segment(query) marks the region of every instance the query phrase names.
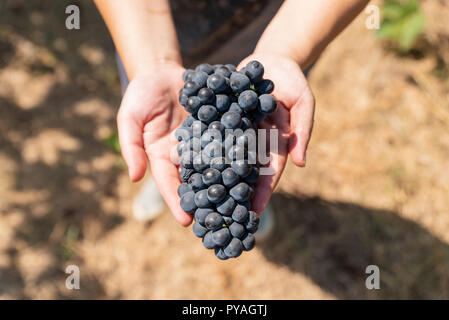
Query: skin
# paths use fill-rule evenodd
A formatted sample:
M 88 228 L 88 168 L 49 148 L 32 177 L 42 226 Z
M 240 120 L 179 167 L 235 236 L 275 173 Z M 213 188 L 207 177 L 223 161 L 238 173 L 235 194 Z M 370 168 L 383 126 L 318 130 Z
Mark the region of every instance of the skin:
M 188 115 L 178 103 L 178 93 L 183 84 L 182 79 L 183 69 L 168 0 L 133 0 L 132 6 L 121 0 L 95 0 L 96 4 L 108 27 L 131 81 L 123 98 L 117 118 L 120 144 L 123 156 L 127 164 L 131 182 L 139 181 L 145 175 L 148 161 L 153 176 L 162 195 L 177 221 L 187 227 L 192 221 L 192 217 L 181 209 L 177 189 L 181 182 L 178 177 L 178 168 L 171 159 L 170 153 L 177 145 L 173 132 Z M 259 41 L 254 53 L 241 62 L 238 69 L 253 59 L 261 62 L 265 68 L 265 78 L 271 79 L 275 84 L 274 95 L 278 102 L 277 110 L 260 124 L 260 128 L 275 128 L 279 130 L 278 152 L 270 154 L 273 160 L 270 164 L 276 173 L 271 176 L 261 176 L 256 185 L 252 208 L 260 214 L 265 207 L 285 167 L 288 155 L 297 166 L 304 167 L 306 162 L 306 150 L 312 133 L 315 101 L 302 69 L 308 67 L 334 38 L 349 24 L 369 1 L 363 0 L 336 1 L 332 0 L 286 0 L 270 23 Z

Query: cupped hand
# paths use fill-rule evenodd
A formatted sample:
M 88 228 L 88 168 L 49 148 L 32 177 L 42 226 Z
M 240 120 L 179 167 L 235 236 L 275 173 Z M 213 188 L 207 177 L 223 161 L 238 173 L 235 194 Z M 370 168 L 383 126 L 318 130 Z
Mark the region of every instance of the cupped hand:
M 272 94 L 277 100 L 278 104 L 275 112 L 267 117 L 258 125 L 261 129 L 278 129 L 278 147 L 276 152 L 270 150 L 270 161 L 269 166 L 273 174 L 269 175 L 261 175 L 256 183 L 254 197 L 252 203 L 252 209 L 258 213 L 262 213 L 281 176 L 286 164 L 288 153 L 296 165 L 302 167 L 306 164 L 306 151 L 311 135 L 313 124 L 315 101 L 306 79 L 298 64 L 288 57 L 272 53 L 255 53 L 241 62 L 238 69 L 243 67 L 252 60 L 258 60 L 265 68 L 264 78 L 274 81 L 275 88 Z
M 148 159 L 152 175 L 164 199 L 177 221 L 186 227 L 191 223 L 192 217 L 181 209 L 177 189 L 180 184 L 178 171 L 177 167 L 170 157 L 170 153 L 177 143 L 173 136 L 173 132 L 187 116 L 186 111 L 179 105 L 178 98 L 179 89 L 183 86 L 182 78 L 183 68 L 177 64 L 169 64 L 159 66 L 150 71 L 138 75 L 130 82 L 122 101 L 117 119 L 120 145 L 124 159 L 127 164 L 130 178 L 133 182 L 140 180 L 145 174 Z
M 144 175 L 149 161 L 152 174 L 161 193 L 177 221 L 186 226 L 191 223 L 192 217 L 181 209 L 177 189 L 180 183 L 178 169 L 170 157 L 171 150 L 176 147 L 177 142 L 173 137 L 173 131 L 180 126 L 188 113 L 178 104 L 178 93 L 183 84 L 182 79 L 183 68 L 176 64 L 168 64 L 136 76 L 130 83 L 121 104 L 118 116 L 119 139 L 123 156 L 128 166 L 130 180 L 139 181 Z M 305 166 L 306 152 L 312 128 L 315 101 L 305 77 L 297 64 L 287 57 L 266 53 L 259 53 L 248 57 L 239 66 L 244 67 L 248 61 L 256 60 L 265 66 L 265 78 L 271 79 L 275 84 L 274 95 L 278 102 L 278 109 L 261 123 L 258 127 L 269 129 L 275 128 L 279 130 L 278 148 L 277 152 L 270 152 L 270 167 L 274 170 L 274 175 L 262 175 L 257 182 L 253 202 L 253 209 L 259 213 L 263 211 L 283 171 L 289 153 L 297 166 Z

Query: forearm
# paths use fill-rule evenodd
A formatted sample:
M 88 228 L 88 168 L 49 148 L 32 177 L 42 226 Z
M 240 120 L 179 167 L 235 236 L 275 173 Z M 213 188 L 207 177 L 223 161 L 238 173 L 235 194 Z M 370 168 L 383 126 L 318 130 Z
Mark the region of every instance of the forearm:
M 163 63 L 175 63 L 180 64 L 181 60 L 176 33 L 171 14 L 169 0 L 135 0 L 131 1 L 115 0 L 94 0 L 106 23 L 130 79 L 134 78 L 138 74 L 155 67 L 153 66 Z
M 256 48 L 255 52 L 270 52 L 287 56 L 299 63 L 303 69 L 311 65 L 331 41 L 354 19 L 369 1 L 369 0 L 286 0 L 263 34 Z

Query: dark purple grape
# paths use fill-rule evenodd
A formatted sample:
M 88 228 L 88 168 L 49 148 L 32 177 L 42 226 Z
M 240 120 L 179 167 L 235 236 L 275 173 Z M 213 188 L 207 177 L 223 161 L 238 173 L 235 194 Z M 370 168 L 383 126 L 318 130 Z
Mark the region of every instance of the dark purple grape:
M 268 114 L 273 113 L 276 109 L 276 105 L 277 105 L 276 101 L 273 96 L 272 96 L 269 94 L 264 94 L 260 96 L 259 97 L 258 111 L 263 114 Z
M 231 216 L 224 216 L 223 214 L 223 218 L 226 226 L 228 226 L 232 224 L 234 222 Z
M 178 194 L 181 198 L 186 192 L 192 191 L 191 187 L 190 185 L 186 183 L 182 183 L 178 188 Z
M 249 89 L 251 84 L 249 78 L 244 74 L 237 72 L 233 72 L 230 77 L 230 86 L 234 93 L 240 93 L 244 91 Z
M 207 82 L 207 86 L 211 89 L 216 93 L 220 93 L 225 92 L 228 88 L 228 83 L 226 77 L 220 74 L 213 74 L 208 77 Z
M 225 113 L 229 108 L 231 102 L 228 96 L 224 94 L 217 94 L 215 97 L 215 106 L 220 113 Z
M 201 103 L 198 97 L 196 96 L 192 96 L 188 98 L 186 103 L 185 106 L 186 111 L 190 113 L 197 113 L 200 107 L 201 107 Z
M 191 175 L 188 181 L 188 184 L 191 190 L 195 192 L 205 189 L 207 186 L 204 184 L 201 173 L 195 173 Z
M 212 168 L 207 168 L 209 169 L 205 169 L 202 174 L 202 180 L 205 185 L 208 186 L 215 184 L 220 184 L 222 181 L 221 177 L 221 173 L 219 170 Z
M 182 126 L 182 127 L 186 127 L 187 128 L 191 126 L 196 119 L 191 115 L 190 115 L 183 121 Z
M 210 168 L 212 168 L 216 169 L 221 172 L 228 168 L 228 165 L 225 158 L 223 157 L 216 157 L 210 160 Z
M 196 172 L 201 173 L 206 169 L 209 167 L 210 159 L 205 153 L 201 152 L 201 154 L 197 154 L 193 159 L 193 167 Z
M 194 223 L 192 228 L 194 235 L 200 238 L 204 237 L 204 236 L 208 231 L 208 229 L 203 226 L 198 222 L 197 221 L 195 222 Z
M 233 238 L 230 242 L 225 248 L 224 251 L 226 255 L 226 256 L 235 258 L 241 255 L 243 248 L 242 242 L 237 238 Z
M 185 106 L 186 103 L 189 97 L 190 96 L 186 93 L 189 92 L 183 88 L 182 88 L 179 93 L 179 103 L 183 106 Z
M 216 245 L 221 247 L 227 245 L 231 239 L 231 234 L 228 228 L 224 227 L 220 229 L 213 232 L 212 235 L 212 239 Z
M 191 128 L 192 126 L 192 132 L 194 137 L 200 138 L 203 133 L 208 127 L 206 124 L 201 121 L 197 120 L 196 120 L 192 123 Z
M 188 169 L 183 167 L 182 169 L 181 167 L 180 177 L 183 182 L 187 182 L 190 177 L 195 171 L 192 169 Z
M 183 81 L 185 82 L 190 81 L 192 76 L 195 71 L 192 69 L 186 69 L 182 76 Z
M 189 81 L 185 83 L 184 88 L 184 93 L 189 97 L 196 94 L 201 87 L 196 83 L 192 81 Z
M 222 179 L 224 186 L 228 187 L 226 188 L 231 188 L 237 184 L 240 180 L 240 178 L 238 174 L 231 168 L 226 168 L 222 173 Z
M 213 68 L 210 64 L 204 63 L 199 65 L 195 68 L 195 71 L 202 71 L 208 74 L 209 75 L 213 73 L 214 71 L 214 66 Z
M 213 203 L 220 203 L 226 196 L 226 188 L 222 185 L 218 184 L 214 184 L 207 189 L 207 195 L 209 200 Z
M 244 182 L 241 182 L 229 190 L 229 194 L 238 202 L 244 202 L 250 199 L 251 195 L 251 190 L 248 184 Z
M 222 217 L 219 213 L 215 212 L 211 212 L 213 213 L 208 214 L 205 219 L 205 225 L 207 229 L 212 230 L 216 230 L 222 228 L 224 221 Z
M 251 233 L 247 233 L 245 237 L 242 240 L 243 249 L 246 251 L 248 251 L 252 250 L 255 244 L 255 238 L 253 234 Z
M 233 212 L 236 205 L 236 203 L 232 197 L 228 196 L 226 196 L 226 197 L 223 201 L 216 205 L 217 211 L 223 215 L 228 216 L 232 215 Z
M 248 218 L 245 226 L 248 231 L 252 233 L 256 232 L 259 224 L 259 217 L 256 212 L 252 211 L 249 211 L 248 214 Z
M 193 159 L 197 154 L 197 153 L 189 149 L 190 150 L 185 150 L 182 154 L 180 158 L 180 166 L 187 169 L 193 169 Z
M 215 100 L 215 96 L 214 92 L 210 88 L 204 87 L 198 91 L 197 95 L 201 103 L 202 104 L 206 104 L 213 103 Z
M 245 72 L 252 82 L 256 83 L 262 80 L 264 72 L 264 68 L 262 64 L 257 61 L 252 61 L 247 64 L 245 68 L 246 72 Z
M 236 112 L 241 115 L 243 114 L 243 110 L 239 105 L 237 102 L 232 102 L 230 106 L 228 111 Z
M 222 137 L 223 137 L 225 133 L 225 128 L 221 122 L 219 121 L 214 121 L 210 123 L 208 127 L 209 129 L 219 131 Z M 213 132 L 215 131 L 210 131 Z M 221 139 L 220 140 L 221 142 Z
M 253 166 L 250 174 L 245 178 L 244 179 L 245 182 L 249 184 L 255 184 L 258 179 L 259 175 L 259 168 L 258 168 L 255 166 Z
M 214 106 L 210 105 L 204 105 L 200 107 L 198 111 L 198 119 L 208 124 L 217 119 L 218 115 L 218 111 L 217 110 Z
M 229 78 L 231 74 L 231 71 L 225 66 L 221 66 L 216 69 L 215 68 L 215 73 L 218 74 L 219 74 L 227 78 Z
M 193 135 L 193 131 L 191 127 L 180 127 L 175 130 L 175 136 L 178 141 L 186 141 L 191 139 Z
M 236 160 L 231 162 L 231 166 L 238 175 L 243 178 L 247 177 L 250 174 L 252 167 L 247 160 Z
M 248 112 L 256 109 L 258 104 L 258 97 L 256 93 L 254 91 L 250 90 L 246 90 L 241 93 L 238 98 L 238 103 L 239 105 L 243 110 Z
M 193 214 L 197 208 L 197 207 L 194 200 L 195 194 L 193 191 L 188 191 L 190 192 L 186 192 L 181 198 L 180 205 L 183 210 L 187 213 Z
M 253 125 L 250 119 L 246 117 L 242 117 L 242 121 L 241 128 L 243 130 L 245 130 L 253 128 Z
M 215 252 L 214 250 L 216 256 L 221 260 L 225 260 L 229 259 L 224 252 L 223 248 L 215 248 Z
M 229 111 L 225 113 L 224 113 L 221 119 L 221 122 L 226 129 L 235 129 L 239 127 L 241 123 L 241 116 L 237 112 Z
M 229 149 L 228 156 L 231 160 L 242 160 L 247 159 L 247 149 L 242 145 L 237 144 L 233 146 Z
M 194 215 L 195 220 L 204 226 L 205 224 L 205 219 L 207 215 L 213 212 L 214 211 L 210 208 L 197 208 Z
M 225 65 L 231 72 L 235 72 L 236 70 L 236 69 L 235 65 L 231 64 L 225 64 Z
M 240 204 L 238 204 L 235 208 L 232 215 L 232 219 L 235 221 L 240 223 L 244 223 L 247 219 L 249 215 L 248 211 L 246 207 Z
M 212 231 L 208 231 L 204 236 L 202 241 L 205 248 L 209 249 L 213 249 L 216 246 L 212 239 Z
M 241 224 L 237 222 L 233 222 L 229 227 L 229 230 L 232 236 L 240 239 L 245 235 L 246 231 L 245 227 Z
M 273 92 L 274 88 L 274 83 L 270 80 L 266 79 L 256 84 L 256 89 L 259 95 L 265 94 L 269 94 Z
M 195 193 L 194 200 L 195 203 L 198 208 L 207 208 L 211 207 L 212 203 L 209 200 L 207 196 L 207 189 L 202 189 L 204 190 L 199 190 L 199 191 Z
M 223 138 L 223 137 L 222 133 L 218 130 L 208 128 L 203 134 L 201 138 L 201 145 L 204 149 L 210 142 L 215 141 L 222 143 L 221 142 Z

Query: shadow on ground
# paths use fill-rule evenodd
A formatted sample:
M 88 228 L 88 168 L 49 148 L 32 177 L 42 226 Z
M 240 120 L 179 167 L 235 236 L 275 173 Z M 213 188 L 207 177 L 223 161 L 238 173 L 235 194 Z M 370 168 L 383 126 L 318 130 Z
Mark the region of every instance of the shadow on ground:
M 24 197 L 30 195 L 29 199 L 19 200 L 20 195 L 0 212 L 4 219 L 11 214 L 20 214 L 23 218 L 20 223 L 13 228 L 12 245 L 6 252 L 10 263 L 5 267 L 0 267 L 0 295 L 13 293 L 20 298 L 27 298 L 25 291 L 17 292 L 24 284 L 24 275 L 17 263 L 18 248 L 44 249 L 52 254 L 51 262 L 46 271 L 40 274 L 34 283 L 65 283 L 56 279 L 65 279 L 63 266 L 68 263 L 82 263 L 76 253 L 76 243 L 84 238 L 84 230 L 95 228 L 97 232 L 88 231 L 93 238 L 103 236 L 122 222 L 123 218 L 118 211 L 106 211 L 103 205 L 108 196 L 114 194 L 119 170 L 113 167 L 106 170 L 98 169 L 91 165 L 84 173 L 79 171 L 76 165 L 82 163 L 91 164 L 95 159 L 111 152 L 102 142 L 91 138 L 97 124 L 91 116 L 84 116 L 73 112 L 73 104 L 84 100 L 87 96 L 74 94 L 73 86 L 62 86 L 56 85 L 41 105 L 27 111 L 4 99 L 0 99 L 0 132 L 9 133 L 18 129 L 24 137 L 34 137 L 47 130 L 62 130 L 69 136 L 82 142 L 80 148 L 60 151 L 58 160 L 55 164 L 40 160 L 31 162 L 26 160 L 23 155 L 25 140 L 14 141 L 11 134 L 0 135 L 0 152 L 15 163 L 13 189 Z M 86 273 L 89 290 L 82 290 L 83 298 L 101 298 L 103 295 L 100 283 Z M 92 181 L 98 190 L 86 190 L 74 181 Z M 65 107 L 61 107 L 61 97 L 70 92 L 71 96 Z M 57 298 L 66 298 L 68 290 L 58 292 Z
M 368 299 L 372 298 L 395 299 L 440 299 L 449 297 L 448 285 L 449 253 L 449 246 L 435 237 L 425 229 L 413 222 L 402 218 L 395 212 L 364 207 L 357 204 L 325 200 L 318 197 L 298 197 L 282 193 L 275 193 L 272 199 L 277 215 L 275 231 L 267 241 L 259 245 L 266 258 L 275 263 L 286 266 L 293 271 L 302 273 L 309 277 L 322 288 L 342 299 Z M 380 269 L 380 290 L 367 290 L 365 283 L 366 277 L 365 270 L 368 265 L 377 265 Z
M 20 107 L 12 97 L 0 97 L 0 154 L 13 163 L 12 175 L 13 179 L 7 187 L 15 191 L 0 210 L 0 218 L 8 219 L 13 215 L 20 215 L 20 222 L 12 228 L 11 245 L 4 251 L 7 261 L 0 266 L 0 294 L 18 298 L 39 298 L 28 294 L 38 288 L 51 292 L 53 298 L 105 298 L 105 293 L 99 280 L 87 270 L 82 284 L 86 290 L 73 294 L 64 287 L 66 275 L 63 270 L 68 262 L 81 265 L 82 261 L 76 250 L 76 244 L 88 234 L 93 239 L 104 236 L 123 222 L 118 210 L 105 210 L 104 203 L 115 195 L 119 169 L 109 166 L 96 166 L 92 164 L 111 152 L 99 138 L 93 137 L 100 124 L 114 129 L 116 123 L 113 117 L 104 116 L 102 122 L 98 122 L 98 113 L 78 112 L 75 106 L 93 99 L 110 107 L 113 114 L 120 98 L 120 92 L 114 59 L 113 47 L 104 25 L 93 4 L 89 2 L 73 2 L 81 6 L 83 31 L 72 31 L 65 28 L 65 8 L 70 2 L 62 1 L 49 6 L 42 3 L 18 0 L 3 3 L 0 22 L 0 69 L 23 60 L 12 44 L 19 38 L 45 50 L 47 55 L 42 59 L 37 58 L 21 62 L 20 68 L 35 76 L 55 76 L 51 86 L 39 103 L 30 108 Z M 27 141 L 47 132 L 63 133 L 68 140 L 55 141 L 37 140 L 44 144 L 56 144 L 57 160 L 45 161 L 45 151 L 53 152 L 54 148 L 43 145 L 36 148 L 38 154 L 32 162 L 24 156 Z M 44 271 L 31 281 L 18 256 L 25 250 L 49 253 Z M 101 64 L 94 65 L 80 53 L 81 44 L 105 53 Z M 69 81 L 59 81 L 57 75 L 63 69 Z M 71 141 L 77 141 L 77 147 L 68 148 L 66 144 Z M 32 95 L 25 87 L 23 95 Z M 33 283 L 33 289 L 27 288 L 27 283 Z

